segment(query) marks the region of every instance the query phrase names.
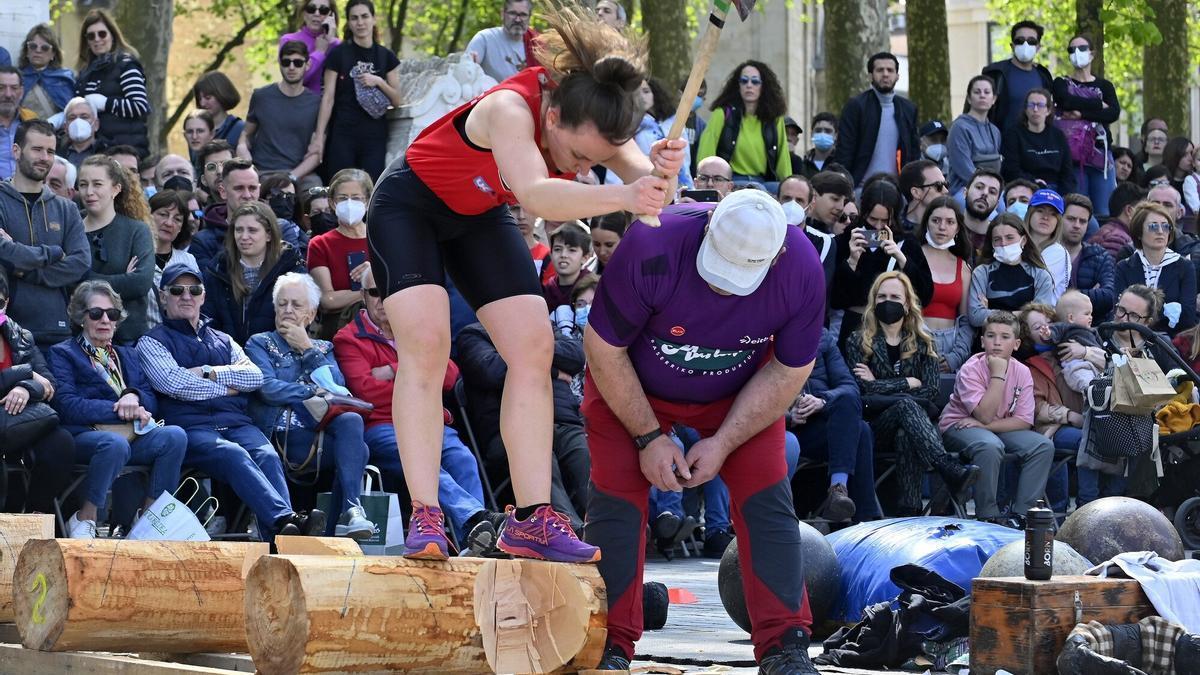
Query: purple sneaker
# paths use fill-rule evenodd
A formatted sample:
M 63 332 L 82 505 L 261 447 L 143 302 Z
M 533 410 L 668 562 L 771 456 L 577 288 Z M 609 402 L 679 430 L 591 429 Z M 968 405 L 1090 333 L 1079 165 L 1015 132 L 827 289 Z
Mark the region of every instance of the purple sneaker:
M 404 557 L 412 559 L 429 560 L 447 560 L 449 544 L 444 529 L 443 514 L 440 508 L 428 506 L 416 501 L 412 501 L 413 510 L 405 543 Z
M 595 563 L 601 559 L 600 549 L 579 540 L 571 527 L 569 519 L 548 505 L 539 508 L 524 522 L 516 518 L 514 506 L 507 509 L 507 518 L 497 545 L 497 549 L 515 556 L 557 562 L 582 563 Z

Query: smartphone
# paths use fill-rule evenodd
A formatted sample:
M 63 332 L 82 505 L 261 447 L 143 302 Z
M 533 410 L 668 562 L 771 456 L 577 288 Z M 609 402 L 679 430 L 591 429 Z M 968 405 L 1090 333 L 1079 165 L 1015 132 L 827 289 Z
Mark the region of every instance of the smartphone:
M 367 253 L 364 251 L 356 251 L 347 254 L 348 271 L 352 271 L 367 260 Z M 351 280 L 350 290 L 361 291 L 361 282 Z
M 322 32 L 326 35 L 330 34 L 331 28 L 329 23 L 323 23 L 322 26 Z
M 707 202 L 714 203 L 720 201 L 720 195 L 716 190 L 710 189 L 689 189 L 681 191 L 680 198 L 689 198 L 697 202 Z
M 879 248 L 881 244 L 881 240 L 880 231 L 873 229 L 864 229 L 863 233 L 866 238 L 868 246 L 868 249 L 873 251 Z

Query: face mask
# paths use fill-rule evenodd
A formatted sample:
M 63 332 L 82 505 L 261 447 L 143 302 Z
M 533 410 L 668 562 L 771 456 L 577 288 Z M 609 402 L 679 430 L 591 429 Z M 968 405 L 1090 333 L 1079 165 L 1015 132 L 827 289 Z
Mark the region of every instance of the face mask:
M 925 235 L 926 243 L 933 248 L 939 250 L 946 250 L 952 247 L 955 243 L 954 239 L 951 239 L 943 244 L 936 243 L 933 239 L 930 232 L 926 231 Z
M 947 149 L 944 144 L 934 144 L 927 147 L 925 151 L 926 157 L 932 161 L 939 162 L 945 157 Z
M 874 315 L 879 322 L 885 325 L 889 325 L 897 322 L 903 319 L 906 314 L 906 310 L 903 304 L 890 300 L 877 303 L 874 308 Z
M 994 249 L 993 256 L 996 260 L 1002 263 L 1011 265 L 1016 264 L 1020 261 L 1023 251 L 1023 246 L 1019 243 L 1014 243 Z
M 694 100 L 692 106 L 692 111 L 698 110 L 702 107 L 703 103 L 703 98 L 697 95 Z
M 190 179 L 181 175 L 175 175 L 166 180 L 163 185 L 163 190 L 172 190 L 188 192 L 193 191 L 193 185 Z
M 310 227 L 313 235 L 322 234 L 336 228 L 337 224 L 334 214 L 327 212 L 322 212 L 310 216 Z
M 1077 51 L 1069 56 L 1070 60 L 1075 67 L 1081 69 L 1087 67 L 1092 61 L 1092 56 L 1090 51 L 1084 52 Z
M 87 120 L 81 119 L 74 119 L 68 126 L 68 135 L 71 140 L 77 142 L 81 142 L 91 137 L 93 133 L 92 125 Z
M 575 309 L 574 313 L 575 321 L 575 325 L 580 328 L 583 328 L 587 326 L 591 306 L 589 305 L 582 308 Z
M 351 225 L 361 222 L 366 212 L 366 205 L 361 201 L 354 199 L 348 199 L 337 204 L 335 208 L 336 215 L 339 221 L 346 224 Z
M 794 200 L 789 200 L 781 205 L 786 217 L 786 223 L 794 225 L 803 225 L 806 221 L 806 212 L 803 206 Z
M 146 198 L 148 199 L 154 196 L 157 192 L 157 188 L 153 185 L 149 185 L 144 188 L 144 193 Z
M 1018 201 L 1005 209 L 1009 213 L 1013 213 L 1023 220 L 1025 220 L 1028 209 L 1028 204 L 1024 202 Z
M 834 146 L 835 140 L 833 134 L 821 132 L 813 134 L 812 139 L 814 148 L 822 152 L 828 151 Z
M 1014 56 L 1022 63 L 1028 63 L 1032 62 L 1036 55 L 1037 47 L 1026 44 L 1015 45 L 1013 52 Z
M 295 195 L 292 193 L 281 192 L 271 197 L 268 202 L 269 206 L 278 218 L 290 219 L 294 217 L 295 205 Z
M 1038 353 L 1043 353 L 1048 352 L 1054 349 L 1054 345 L 1046 344 L 1040 344 L 1034 343 L 1034 351 Z

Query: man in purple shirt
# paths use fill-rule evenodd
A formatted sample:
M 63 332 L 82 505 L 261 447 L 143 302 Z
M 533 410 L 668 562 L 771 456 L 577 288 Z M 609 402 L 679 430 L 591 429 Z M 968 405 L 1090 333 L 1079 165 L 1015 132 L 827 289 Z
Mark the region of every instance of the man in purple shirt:
M 609 643 L 601 669 L 626 667 L 642 628 L 642 582 L 649 487 L 672 491 L 698 486 L 720 474 L 730 490 L 746 600 L 754 631 L 755 654 L 764 673 L 817 673 L 806 656 L 811 617 L 803 584 L 802 553 L 784 454 L 784 413 L 797 396 L 812 369 L 824 318 L 825 278 L 815 250 L 801 229 L 788 227 L 781 206 L 763 191 L 741 190 L 714 204 L 687 204 L 666 209 L 659 230 L 635 222 L 606 267 L 592 306 L 584 339 L 589 368 L 582 411 L 587 419 L 593 481 L 584 539 L 604 550 L 599 566 L 609 594 Z M 702 438 L 685 456 L 664 432 L 675 422 L 697 429 Z

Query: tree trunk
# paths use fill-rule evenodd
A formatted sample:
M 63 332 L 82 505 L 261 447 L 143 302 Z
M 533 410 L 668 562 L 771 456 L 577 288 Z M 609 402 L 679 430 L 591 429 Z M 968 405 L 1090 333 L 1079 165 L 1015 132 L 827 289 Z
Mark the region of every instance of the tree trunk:
M 0 537 L 3 541 L 0 551 L 0 622 L 14 622 L 12 583 L 14 571 L 20 551 L 26 542 L 33 539 L 53 539 L 55 533 L 54 516 L 50 514 L 1 514 L 0 519 Z
M 204 542 L 54 539 L 29 541 L 22 550 L 13 576 L 15 620 L 25 648 L 47 651 L 148 651 L 170 653 L 245 652 L 246 646 L 243 593 L 245 576 L 254 560 L 267 554 L 268 544 Z
M 1190 59 L 1185 57 L 1188 43 L 1187 10 L 1188 0 L 1147 0 L 1147 4 L 1156 14 L 1155 23 L 1164 39 L 1157 45 L 1146 46 L 1144 52 L 1144 118 L 1160 117 L 1168 123 L 1172 136 L 1189 136 L 1188 75 Z
M 436 564 L 397 557 L 269 556 L 257 561 L 246 579 L 245 609 L 248 646 L 256 667 L 265 675 L 302 672 L 363 671 L 463 673 L 496 672 L 552 672 L 565 665 L 569 668 L 593 668 L 601 658 L 606 636 L 607 596 L 597 566 L 458 557 Z
M 1076 30 L 1090 37 L 1092 41 L 1093 52 L 1092 73 L 1097 77 L 1104 77 L 1104 22 L 1100 19 L 1100 14 L 1103 4 L 1103 0 L 1076 0 L 1075 4 L 1076 12 Z
M 170 49 L 173 39 L 174 0 L 126 0 L 116 4 L 114 20 L 121 26 L 122 32 L 138 52 L 146 78 L 150 110 L 147 120 L 147 128 L 151 154 L 161 154 L 166 148 L 164 125 L 167 111 L 166 82 Z
M 649 36 L 650 70 L 652 75 L 662 81 L 668 91 L 675 95 L 688 77 L 692 64 L 692 35 L 689 30 L 686 3 L 681 0 L 646 2 L 642 3 L 642 23 L 644 30 Z M 735 12 L 730 11 L 730 20 L 737 20 Z M 707 24 L 707 13 L 703 20 Z
M 950 118 L 950 78 L 946 6 L 944 0 L 908 0 L 905 6 L 908 43 L 908 68 L 909 98 L 917 105 L 921 118 L 917 120 L 918 125 L 928 119 L 944 120 L 948 125 Z
M 443 53 L 449 54 L 459 51 L 458 43 L 462 36 L 464 26 L 469 6 L 469 0 L 462 0 L 455 23 L 454 31 L 449 44 Z
M 870 82 L 866 69 L 867 57 L 880 51 L 890 51 L 887 15 L 887 0 L 825 0 L 824 5 L 825 22 L 823 35 L 826 69 L 826 105 L 836 114 L 848 100 L 868 87 Z

